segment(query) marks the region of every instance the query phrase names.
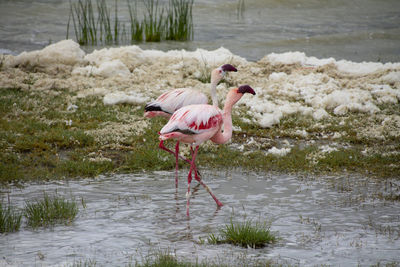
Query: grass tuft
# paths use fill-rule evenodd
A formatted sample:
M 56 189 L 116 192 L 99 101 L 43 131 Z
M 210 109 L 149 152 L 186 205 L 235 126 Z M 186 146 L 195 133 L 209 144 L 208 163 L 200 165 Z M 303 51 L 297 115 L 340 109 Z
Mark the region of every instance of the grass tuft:
M 41 227 L 41 226 L 45 227 L 52 226 L 59 223 L 69 224 L 74 220 L 78 212 L 78 208 L 77 204 L 73 201 L 68 201 L 62 197 L 56 196 L 51 197 L 44 193 L 43 199 L 32 202 L 26 202 L 25 211 L 25 216 L 27 220 L 27 225 L 34 228 Z
M 108 6 L 105 0 L 95 0 L 97 8 L 97 14 L 91 0 L 79 0 L 75 3 L 70 2 L 70 12 L 67 24 L 67 33 L 66 37 L 68 40 L 71 22 L 72 24 L 77 42 L 82 45 L 95 45 L 103 43 L 108 45 L 113 44 L 117 44 L 121 41 L 130 40 L 131 43 L 142 41 L 144 39 L 148 42 L 158 42 L 165 40 L 187 41 L 193 39 L 193 27 L 192 12 L 193 0 L 169 0 L 168 4 L 166 7 L 158 0 L 140 0 L 141 5 L 138 7 L 138 0 L 127 0 L 129 16 L 129 22 L 120 19 L 125 16 L 119 13 L 117 0 L 115 0 L 113 19 L 111 16 L 111 10 Z M 130 27 L 130 37 L 126 38 L 127 32 L 126 22 Z M 144 14 L 143 18 L 139 19 L 138 14 L 138 9 Z
M 71 17 L 73 22 L 74 30 L 77 42 L 82 45 L 87 44 L 97 45 L 97 24 L 95 18 L 92 4 L 92 0 L 78 0 L 78 3 L 70 3 L 70 12 L 69 19 L 67 25 L 67 40 L 68 38 Z
M 96 261 L 91 259 L 87 259 L 83 261 L 82 260 L 76 261 L 70 266 L 72 267 L 95 267 L 96 265 Z
M 189 40 L 193 38 L 193 29 L 192 12 L 193 0 L 170 0 L 167 12 L 166 20 L 166 40 L 170 40 L 183 41 Z
M 134 2 L 134 5 L 131 4 L 129 0 L 127 0 L 129 15 L 130 19 L 131 39 L 130 37 L 131 43 L 143 41 L 143 22 L 138 20 L 137 12 L 138 8 L 137 5 L 137 1 Z
M 208 242 L 212 244 L 218 244 L 225 243 L 232 244 L 238 246 L 256 248 L 262 248 L 268 244 L 276 242 L 277 238 L 270 231 L 269 226 L 265 223 L 256 222 L 254 225 L 251 220 L 247 220 L 241 223 L 235 223 L 231 220 L 224 228 L 220 229 L 220 234 L 221 235 L 217 236 L 211 233 L 208 238 Z
M 4 207 L 2 202 L 0 202 L 0 233 L 5 233 L 14 232 L 18 231 L 21 225 L 21 223 L 22 213 L 15 210 L 16 209 L 8 205 Z
M 159 5 L 159 0 L 143 0 L 144 5 L 146 11 L 144 21 L 144 26 L 145 40 L 148 42 L 160 42 L 165 30 L 164 8 Z

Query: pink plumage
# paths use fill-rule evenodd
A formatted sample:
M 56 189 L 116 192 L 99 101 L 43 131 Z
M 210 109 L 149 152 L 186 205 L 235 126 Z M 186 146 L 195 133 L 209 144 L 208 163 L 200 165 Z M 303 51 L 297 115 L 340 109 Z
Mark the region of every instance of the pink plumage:
M 179 142 L 189 143 L 191 146 L 195 146 L 195 151 L 192 150 L 192 156 L 191 165 L 188 176 L 187 206 L 187 215 L 189 216 L 190 185 L 192 178 L 191 174 L 194 169 L 195 172 L 195 179 L 201 183 L 215 200 L 219 208 L 223 204 L 213 195 L 211 191 L 196 174 L 196 170 L 195 159 L 198 151 L 199 145 L 208 140 L 210 140 L 215 143 L 222 144 L 226 143 L 232 137 L 232 122 L 231 113 L 233 105 L 239 101 L 245 93 L 249 93 L 255 95 L 255 91 L 248 85 L 244 85 L 237 88 L 230 90 L 226 98 L 223 111 L 215 106 L 204 104 L 186 106 L 174 112 L 167 124 L 161 129 L 159 139 L 162 141 L 169 139 L 175 139 Z M 223 132 L 221 129 L 222 125 L 224 126 Z
M 166 92 L 161 95 L 155 100 L 145 105 L 145 117 L 151 118 L 153 117 L 160 116 L 168 118 L 176 111 L 185 106 L 197 104 L 208 104 L 208 97 L 204 94 L 198 91 L 184 88 Z M 210 90 L 212 101 L 214 106 L 218 106 L 218 99 L 216 93 L 216 87 L 219 81 L 225 76 L 226 72 L 236 72 L 237 70 L 235 67 L 229 64 L 225 64 L 211 71 L 211 77 Z M 180 158 L 190 163 L 190 161 L 179 155 L 179 141 L 177 141 L 175 148 L 175 152 L 165 147 L 162 139 L 158 147 L 172 154 L 174 154 L 176 162 L 176 175 L 175 180 L 176 188 L 178 185 L 178 159 Z
M 151 118 L 157 116 L 170 117 L 172 113 L 180 108 L 188 105 L 199 104 L 208 104 L 208 97 L 204 94 L 196 90 L 189 89 L 185 88 L 181 88 L 166 92 L 161 95 L 155 100 L 151 102 L 146 104 L 145 109 L 145 116 Z M 216 94 L 216 87 L 219 81 L 225 76 L 226 72 L 237 71 L 235 67 L 229 64 L 225 64 L 215 69 L 211 72 L 211 94 L 213 105 L 218 106 L 218 102 Z
M 153 117 L 153 115 L 159 115 L 158 111 L 159 112 L 167 113 L 169 116 L 177 110 L 185 106 L 195 104 L 208 104 L 208 99 L 206 95 L 198 91 L 185 88 L 181 88 L 166 92 L 161 95 L 155 100 L 147 104 L 145 108 L 147 117 Z
M 186 143 L 191 143 L 195 145 L 199 145 L 213 136 L 218 132 L 222 124 L 222 115 L 221 110 L 217 107 L 209 105 L 191 105 L 183 107 L 174 113 L 166 125 L 161 129 L 160 133 L 163 140 L 173 138 Z

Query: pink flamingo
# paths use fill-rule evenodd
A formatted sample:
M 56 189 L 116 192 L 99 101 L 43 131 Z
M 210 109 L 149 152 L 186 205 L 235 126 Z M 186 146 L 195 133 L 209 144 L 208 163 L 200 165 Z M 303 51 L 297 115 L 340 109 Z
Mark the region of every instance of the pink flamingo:
M 204 94 L 196 90 L 182 88 L 166 92 L 161 95 L 155 100 L 145 105 L 145 117 L 151 118 L 156 116 L 160 116 L 170 118 L 174 112 L 182 107 L 195 104 L 208 104 L 208 97 Z M 211 71 L 211 97 L 214 106 L 218 106 L 218 99 L 216 93 L 216 86 L 226 74 L 226 72 L 237 72 L 236 68 L 230 64 L 225 64 Z M 177 141 L 175 148 L 175 152 L 165 147 L 162 139 L 158 147 L 174 155 L 176 159 L 176 175 L 175 180 L 176 188 L 178 185 L 178 161 L 179 157 L 184 160 L 190 163 L 190 161 L 179 155 L 179 141 Z
M 192 149 L 192 158 L 190 162 L 190 169 L 188 175 L 188 188 L 186 196 L 187 200 L 186 208 L 187 212 L 187 216 L 189 216 L 190 192 L 190 185 L 192 178 L 192 170 L 196 171 L 195 159 L 198 151 L 199 145 L 208 140 L 218 144 L 223 144 L 232 138 L 232 120 L 231 113 L 233 105 L 240 100 L 245 93 L 250 93 L 255 95 L 255 91 L 248 85 L 243 85 L 238 88 L 230 90 L 227 95 L 223 111 L 215 106 L 205 104 L 201 104 L 186 106 L 174 112 L 167 124 L 161 129 L 159 138 L 161 141 L 169 139 L 175 139 L 181 142 L 188 143 L 195 147 L 194 151 Z M 205 187 L 215 201 L 219 208 L 223 205 L 215 196 L 208 187 L 200 178 L 195 175 L 196 180 Z M 221 130 L 223 124 L 223 132 Z

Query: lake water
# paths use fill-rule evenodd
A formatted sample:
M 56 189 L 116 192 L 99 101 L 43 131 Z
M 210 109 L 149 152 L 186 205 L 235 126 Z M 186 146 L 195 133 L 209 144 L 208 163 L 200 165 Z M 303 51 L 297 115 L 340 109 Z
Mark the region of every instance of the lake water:
M 193 180 L 192 184 L 191 217 L 186 218 L 185 199 L 186 184 L 184 179 L 187 169 L 180 172 L 180 181 L 178 193 L 175 188 L 174 171 L 104 176 L 77 181 L 30 184 L 22 188 L 2 189 L 1 198 L 9 199 L 14 206 L 23 207 L 26 200 L 41 198 L 45 192 L 51 195 L 56 193 L 70 199 L 74 196 L 80 207 L 80 212 L 73 224 L 66 226 L 60 225 L 53 228 L 33 230 L 23 225 L 19 232 L 0 236 L 1 265 L 34 266 L 64 266 L 74 262 L 95 261 L 98 266 L 121 266 L 142 261 L 145 256 L 161 249 L 173 252 L 182 260 L 222 263 L 238 266 L 258 260 L 270 260 L 276 263 L 306 266 L 324 264 L 336 266 L 367 266 L 378 263 L 400 262 L 400 203 L 384 200 L 380 196 L 399 194 L 400 184 L 394 180 L 376 180 L 349 174 L 338 176 L 309 176 L 246 172 L 238 170 L 224 171 L 203 171 L 203 178 L 224 205 L 221 209 L 217 209 L 214 201 L 205 190 Z M 246 218 L 271 224 L 271 229 L 280 239 L 278 243 L 262 249 L 241 248 L 230 245 L 213 245 L 199 242 L 207 239 L 208 233 L 217 233 L 219 229 L 231 220 L 241 222 Z M 81 205 L 81 198 L 85 202 L 85 209 Z
M 190 42 L 141 43 L 141 48 L 165 50 L 176 49 L 194 50 L 198 48 L 213 50 L 222 46 L 249 60 L 258 60 L 267 54 L 280 52 L 297 51 L 304 52 L 309 56 L 321 58 L 333 57 L 338 60 L 343 59 L 359 62 L 365 61 L 400 62 L 400 0 L 355 0 L 351 1 L 337 0 L 311 0 L 305 1 L 283 0 L 244 0 L 244 9 L 238 9 L 239 0 L 223 0 L 219 1 L 203 0 L 196 0 L 193 8 L 194 30 L 194 40 Z M 49 43 L 65 39 L 69 10 L 69 0 L 1 0 L 0 5 L 0 53 L 17 54 L 25 50 L 29 51 L 42 48 Z M 120 20 L 127 21 L 128 15 L 125 1 L 119 0 Z M 108 0 L 110 8 L 114 9 L 114 0 Z M 72 29 L 69 36 L 74 37 Z M 94 49 L 89 47 L 85 50 Z

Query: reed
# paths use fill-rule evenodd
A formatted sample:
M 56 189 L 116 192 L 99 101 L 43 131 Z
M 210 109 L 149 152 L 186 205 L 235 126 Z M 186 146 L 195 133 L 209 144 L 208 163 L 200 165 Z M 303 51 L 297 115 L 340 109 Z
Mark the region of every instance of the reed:
M 127 0 L 129 14 L 130 20 L 130 37 L 131 43 L 135 42 L 139 42 L 143 40 L 143 22 L 138 20 L 137 9 L 137 1 L 134 1 L 134 5 L 130 4 L 130 0 Z
M 144 27 L 145 39 L 148 42 L 159 42 L 163 36 L 164 31 L 165 27 L 164 8 L 159 4 L 159 0 L 142 0 L 145 7 Z
M 144 38 L 147 42 L 158 42 L 164 40 L 169 40 L 184 41 L 193 39 L 193 31 L 192 8 L 194 0 L 169 0 L 167 8 L 158 0 L 140 0 L 141 6 L 140 10 L 143 10 L 143 19 L 138 19 L 138 0 L 127 0 L 129 16 L 128 26 L 130 26 L 130 31 L 126 31 L 127 27 L 125 22 L 120 20 L 120 15 L 118 9 L 118 0 L 115 0 L 114 11 L 114 17 L 111 16 L 111 10 L 107 5 L 106 0 L 96 0 L 97 15 L 91 0 L 78 0 L 77 3 L 70 3 L 70 12 L 67 25 L 67 40 L 69 35 L 71 20 L 73 25 L 75 36 L 78 43 L 82 45 L 97 45 L 98 41 L 105 44 L 117 44 L 121 41 L 129 40 L 131 43 L 143 41 Z M 125 37 L 129 34 L 131 36 Z
M 244 17 L 245 7 L 245 0 L 238 0 L 236 10 L 237 14 L 237 18 L 239 19 L 242 19 Z
M 216 244 L 227 243 L 235 245 L 244 247 L 259 248 L 263 247 L 267 244 L 276 242 L 277 238 L 270 232 L 269 228 L 266 223 L 255 222 L 257 223 L 253 224 L 251 220 L 247 220 L 241 223 L 234 223 L 231 218 L 230 223 L 220 230 L 220 234 L 221 235 L 217 236 L 211 233 L 208 238 L 208 242 L 212 244 Z
M 69 31 L 70 23 L 70 19 L 72 18 L 74 29 L 76 39 L 78 43 L 82 45 L 88 44 L 97 45 L 97 25 L 94 14 L 91 0 L 79 0 L 78 2 L 73 4 L 70 1 L 70 13 L 68 22 L 67 27 L 67 39 Z
M 45 193 L 43 199 L 32 202 L 26 202 L 25 211 L 25 216 L 27 220 L 27 225 L 31 227 L 36 228 L 42 226 L 46 227 L 54 225 L 58 223 L 62 223 L 67 224 L 71 223 L 75 218 L 78 212 L 78 208 L 77 204 L 73 201 L 68 201 L 62 197 L 56 196 L 51 197 Z
M 97 0 L 98 19 L 98 23 L 100 32 L 100 40 L 106 44 L 112 44 L 114 39 L 113 32 L 111 24 L 111 20 L 110 11 L 107 5 L 105 0 Z
M 14 232 L 18 231 L 21 225 L 21 223 L 22 213 L 17 211 L 17 210 L 9 205 L 3 207 L 3 203 L 1 201 L 0 203 L 0 233 L 5 233 Z
M 191 40 L 193 36 L 193 25 L 192 14 L 193 0 L 169 0 L 168 11 L 167 9 L 166 26 L 166 40 L 171 40 L 182 41 Z

